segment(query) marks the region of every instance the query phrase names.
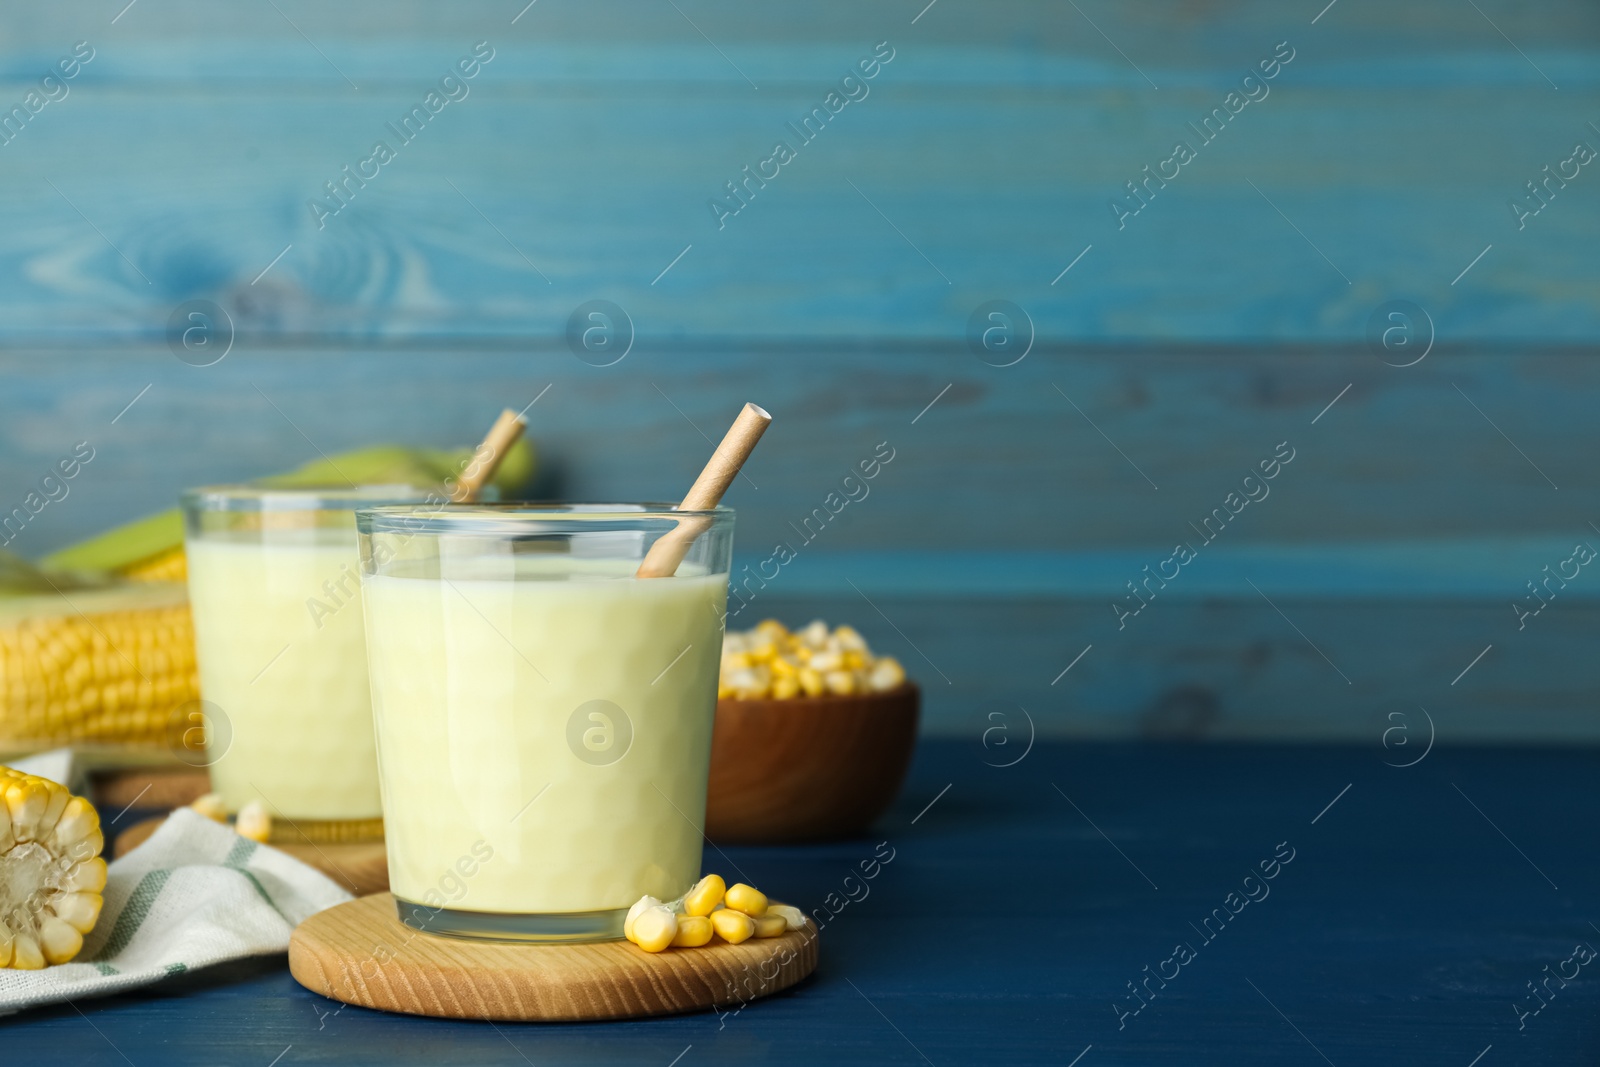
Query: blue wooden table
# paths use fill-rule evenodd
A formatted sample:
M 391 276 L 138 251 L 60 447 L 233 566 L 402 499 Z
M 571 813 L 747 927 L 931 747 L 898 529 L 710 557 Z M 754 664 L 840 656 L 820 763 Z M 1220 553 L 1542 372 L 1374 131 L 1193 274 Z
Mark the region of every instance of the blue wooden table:
M 901 800 L 869 839 L 805 847 L 708 850 L 708 861 L 814 909 L 832 904 L 817 974 L 796 989 L 738 1010 L 605 1025 L 489 1025 L 422 1019 L 345 1008 L 299 988 L 279 957 L 188 975 L 150 992 L 26 1014 L 6 1026 L 6 1057 L 78 1064 L 526 1063 L 735 1064 L 1050 1064 L 1107 1065 L 1393 1063 L 1496 1067 L 1592 1062 L 1600 1042 L 1595 1017 L 1600 971 L 1583 963 L 1600 941 L 1600 865 L 1590 848 L 1600 821 L 1594 752 L 1401 746 L 1335 747 L 1039 743 L 1030 750 L 990 739 L 924 741 Z

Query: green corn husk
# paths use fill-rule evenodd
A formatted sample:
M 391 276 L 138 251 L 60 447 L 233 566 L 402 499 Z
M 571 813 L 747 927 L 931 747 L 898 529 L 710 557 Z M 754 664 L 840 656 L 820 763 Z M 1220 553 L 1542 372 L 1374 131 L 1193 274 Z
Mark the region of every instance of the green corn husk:
M 252 484 L 275 489 L 315 488 L 354 482 L 360 484 L 441 484 L 459 474 L 474 453 L 471 448 L 445 450 L 379 445 L 316 459 L 292 471 L 255 480 Z M 174 508 L 117 527 L 46 556 L 38 564 L 58 585 L 67 574 L 118 575 L 183 548 L 182 513 Z M 490 483 L 505 498 L 511 498 L 531 481 L 536 469 L 536 454 L 531 444 L 524 436 L 509 450 Z M 0 559 L 0 588 L 4 588 L 6 562 Z M 35 573 L 30 580 L 37 585 L 45 580 Z

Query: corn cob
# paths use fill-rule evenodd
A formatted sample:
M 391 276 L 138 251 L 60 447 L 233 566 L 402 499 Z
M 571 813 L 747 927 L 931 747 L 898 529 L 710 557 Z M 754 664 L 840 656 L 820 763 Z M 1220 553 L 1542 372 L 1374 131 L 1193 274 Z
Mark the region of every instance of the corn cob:
M 187 580 L 186 552 L 180 545 L 129 566 L 122 571 L 123 576 L 132 581 L 183 582 Z
M 190 713 L 199 697 L 192 624 L 182 585 L 154 584 L 0 600 L 0 742 L 12 747 L 40 747 L 75 742 L 129 742 L 172 748 L 202 749 L 203 735 Z
M 181 587 L 187 576 L 182 515 L 174 509 L 131 522 L 43 558 L 37 568 L 0 551 L 0 746 L 20 748 L 79 742 L 133 743 L 202 751 L 192 620 Z M 459 475 L 473 450 L 433 450 L 380 446 L 320 459 L 290 473 L 261 479 L 261 485 L 292 488 L 344 482 L 346 475 L 369 482 L 426 484 Z M 536 464 L 531 441 L 519 440 L 496 471 L 494 483 L 505 494 L 530 480 Z M 347 838 L 381 837 L 380 819 L 337 830 Z M 115 581 L 121 585 L 86 593 L 83 587 Z
M 107 869 L 99 855 L 103 847 L 98 814 L 85 798 L 72 796 L 62 785 L 6 767 L 0 769 L 0 906 L 0 967 L 31 969 L 68 962 L 81 951 L 83 935 L 91 932 L 100 914 Z

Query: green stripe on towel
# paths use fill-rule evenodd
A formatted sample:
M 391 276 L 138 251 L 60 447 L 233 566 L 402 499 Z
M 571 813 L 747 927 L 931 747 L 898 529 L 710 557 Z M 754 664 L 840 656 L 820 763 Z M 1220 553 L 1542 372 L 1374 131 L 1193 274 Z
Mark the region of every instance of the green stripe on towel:
M 248 880 L 265 902 L 277 909 L 276 905 L 255 874 L 247 868 L 246 863 L 261 846 L 252 840 L 241 837 L 233 844 L 222 866 L 238 871 Z
M 124 949 L 143 922 L 173 872 L 168 868 L 159 868 L 149 872 L 142 878 L 119 915 L 109 938 L 97 955 L 103 957 L 114 957 Z
M 242 869 L 248 860 L 260 846 L 254 841 L 240 836 L 232 846 L 222 865 L 228 867 Z

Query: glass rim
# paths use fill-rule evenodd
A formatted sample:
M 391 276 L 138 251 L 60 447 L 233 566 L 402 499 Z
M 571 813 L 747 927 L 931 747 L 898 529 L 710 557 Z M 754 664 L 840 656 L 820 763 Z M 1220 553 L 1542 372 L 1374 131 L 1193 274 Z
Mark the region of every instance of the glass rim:
M 362 506 L 356 510 L 356 522 L 359 533 L 454 533 L 487 536 L 520 535 L 531 533 L 524 524 L 539 522 L 582 524 L 627 524 L 652 522 L 675 523 L 684 518 L 707 518 L 716 527 L 733 521 L 734 509 L 721 505 L 705 510 L 681 510 L 677 504 L 662 502 L 612 503 L 510 501 L 494 503 L 419 505 L 414 503 Z M 539 533 L 560 532 L 546 529 Z
M 242 512 L 267 511 L 342 511 L 380 504 L 397 504 L 409 506 L 436 498 L 441 502 L 447 499 L 440 486 L 424 486 L 403 482 L 354 485 L 330 485 L 290 488 L 279 488 L 245 484 L 222 484 L 189 489 L 180 494 L 180 507 L 187 511 L 219 511 Z

